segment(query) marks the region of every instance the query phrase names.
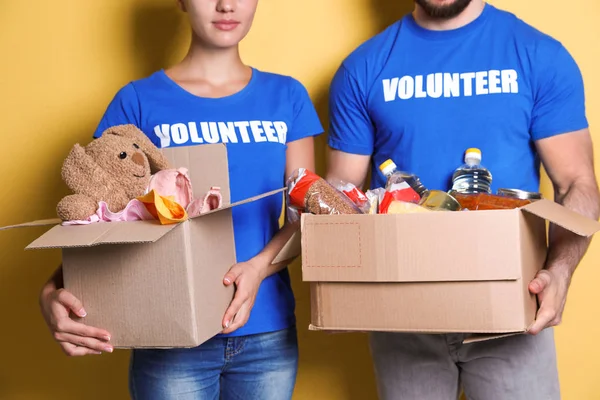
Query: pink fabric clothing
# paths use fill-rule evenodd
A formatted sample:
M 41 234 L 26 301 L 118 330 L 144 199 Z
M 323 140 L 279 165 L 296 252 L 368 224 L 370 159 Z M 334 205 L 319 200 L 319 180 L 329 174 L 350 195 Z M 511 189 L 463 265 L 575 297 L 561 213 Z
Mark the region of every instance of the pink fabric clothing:
M 146 191 L 148 193 L 153 190 L 159 195 L 163 197 L 173 196 L 176 202 L 182 206 L 186 211 L 189 218 L 198 216 L 212 210 L 222 207 L 222 198 L 219 187 L 212 187 L 204 198 L 194 199 L 191 184 L 186 167 L 177 169 L 169 169 L 160 171 L 153 175 Z M 155 219 L 153 215 L 149 212 L 143 202 L 137 199 L 132 199 L 123 210 L 116 212 L 109 210 L 107 203 L 101 201 L 96 212 L 86 220 L 64 221 L 61 225 L 82 225 L 100 222 L 112 222 L 127 221 L 150 220 Z
M 125 221 L 148 220 L 155 219 L 153 215 L 148 211 L 143 203 L 137 199 L 133 199 L 128 203 L 124 209 L 118 212 L 114 212 L 110 211 L 106 202 L 101 201 L 95 214 L 84 220 L 63 221 L 62 225 L 82 225 L 100 222 L 116 222 Z
M 222 197 L 219 187 L 212 187 L 203 199 L 194 199 L 190 204 L 186 210 L 190 218 L 200 215 L 212 210 L 220 208 L 222 205 Z
M 186 209 L 193 199 L 193 195 L 192 186 L 189 177 L 187 168 L 179 168 L 177 169 L 168 169 L 159 171 L 151 177 L 146 193 L 149 193 L 152 189 L 161 196 L 166 197 L 173 196 L 176 202 Z

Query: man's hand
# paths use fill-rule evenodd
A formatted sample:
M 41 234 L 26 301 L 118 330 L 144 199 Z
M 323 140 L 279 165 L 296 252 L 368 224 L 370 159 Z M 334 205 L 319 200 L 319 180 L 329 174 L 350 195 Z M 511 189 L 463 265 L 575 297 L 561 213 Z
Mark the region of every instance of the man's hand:
M 531 293 L 537 295 L 540 305 L 535 321 L 528 330 L 529 334 L 536 335 L 546 328 L 559 325 L 562 319 L 562 315 L 566 304 L 567 295 L 571 280 L 567 273 L 560 273 L 555 269 L 543 269 L 537 275 L 529 284 L 529 289 Z

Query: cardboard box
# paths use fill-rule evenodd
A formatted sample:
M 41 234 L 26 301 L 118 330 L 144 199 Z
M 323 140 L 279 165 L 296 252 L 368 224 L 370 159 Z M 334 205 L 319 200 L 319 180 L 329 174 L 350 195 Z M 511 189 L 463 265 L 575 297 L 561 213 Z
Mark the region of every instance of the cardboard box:
M 546 219 L 579 235 L 589 237 L 600 229 L 600 224 L 573 212 L 550 200 L 541 200 L 520 209 L 504 210 L 383 215 L 302 215 L 302 268 L 303 280 L 311 283 L 311 329 L 343 331 L 388 331 L 434 333 L 460 332 L 495 336 L 525 332 L 534 320 L 538 306 L 536 298 L 528 290 L 528 284 L 544 264 L 547 250 Z
M 163 149 L 164 153 L 175 167 L 188 167 L 195 197 L 203 197 L 211 186 L 220 186 L 223 197 L 223 208 L 174 225 L 162 225 L 157 221 L 116 222 L 71 226 L 57 225 L 29 245 L 27 249 L 62 248 L 64 284 L 66 288 L 82 301 L 88 314 L 81 322 L 108 330 L 112 335 L 111 343 L 117 348 L 165 348 L 198 346 L 222 330 L 222 319 L 233 295 L 233 287 L 225 287 L 222 280 L 236 260 L 231 208 L 269 196 L 283 193 L 284 188 L 232 204 L 230 198 L 227 152 L 224 144 Z M 299 236 L 291 239 L 274 262 L 295 258 L 299 253 Z M 45 224 L 47 221 L 20 225 L 27 226 Z

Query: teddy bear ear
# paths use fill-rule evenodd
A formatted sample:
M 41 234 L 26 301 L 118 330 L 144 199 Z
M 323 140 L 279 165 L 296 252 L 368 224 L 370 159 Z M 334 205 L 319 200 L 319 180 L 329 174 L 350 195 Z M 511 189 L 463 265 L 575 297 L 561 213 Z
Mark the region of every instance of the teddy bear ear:
M 105 130 L 102 135 L 111 134 L 131 139 L 144 152 L 148 158 L 152 173 L 156 173 L 157 171 L 170 168 L 170 163 L 162 153 L 143 132 L 133 124 L 127 124 L 125 125 L 120 125 L 111 127 Z
M 75 144 L 63 162 L 61 170 L 61 174 L 64 181 L 71 190 L 76 193 L 81 193 L 88 194 L 89 188 L 92 184 L 94 175 L 99 173 L 101 169 L 92 158 L 86 153 L 84 148 L 80 144 Z
M 131 139 L 141 143 L 137 143 L 141 148 L 142 144 L 148 143 L 152 144 L 148 137 L 138 128 L 132 124 L 123 124 L 109 127 L 103 132 L 101 136 L 112 134 L 112 135 L 119 136 Z

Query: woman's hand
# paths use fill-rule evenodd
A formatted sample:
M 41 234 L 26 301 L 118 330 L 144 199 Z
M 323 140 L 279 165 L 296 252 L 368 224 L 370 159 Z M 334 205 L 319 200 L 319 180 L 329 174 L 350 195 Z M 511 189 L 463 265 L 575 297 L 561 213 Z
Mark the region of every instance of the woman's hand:
M 223 333 L 226 334 L 230 333 L 245 325 L 249 318 L 260 284 L 264 280 L 267 267 L 262 265 L 260 261 L 253 259 L 249 261 L 236 264 L 230 268 L 223 281 L 226 286 L 234 284 L 236 289 L 234 297 L 224 316 L 222 324 L 224 328 Z
M 88 326 L 84 324 L 77 322 L 70 318 L 70 311 L 80 317 L 85 317 L 86 313 L 82 305 L 81 301 L 72 294 L 64 289 L 56 289 L 54 282 L 48 282 L 44 287 L 40 296 L 40 305 L 43 316 L 54 338 L 58 342 L 65 353 L 70 356 L 81 356 L 91 354 L 100 354 L 103 352 L 113 352 L 113 347 L 109 344 L 110 338 L 110 334 L 104 330 Z

